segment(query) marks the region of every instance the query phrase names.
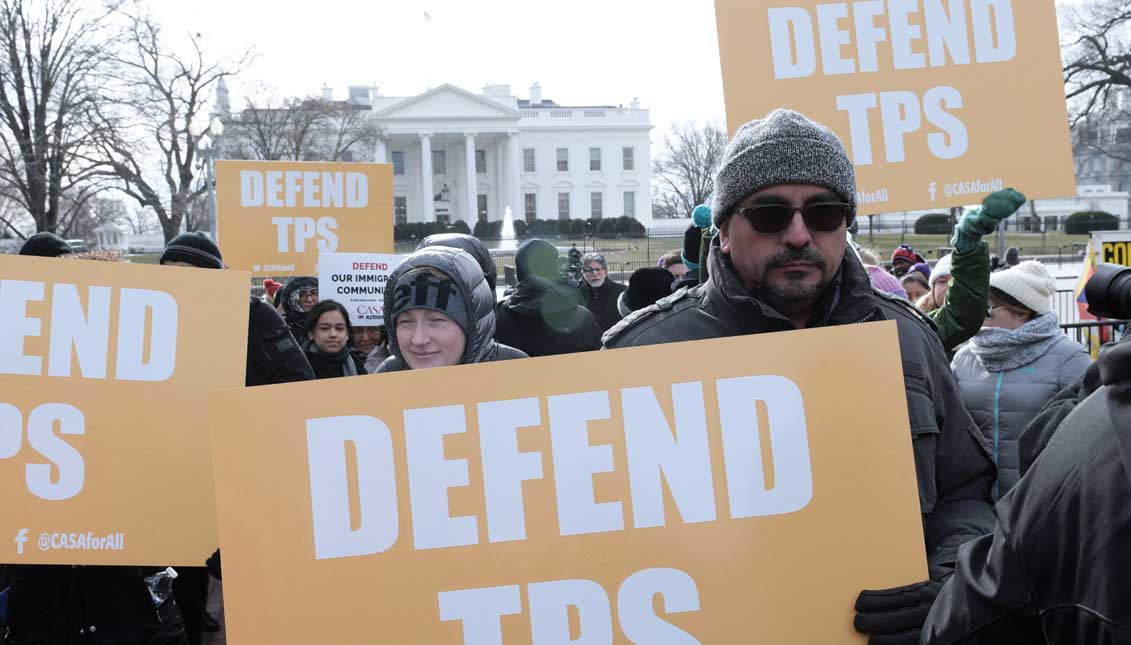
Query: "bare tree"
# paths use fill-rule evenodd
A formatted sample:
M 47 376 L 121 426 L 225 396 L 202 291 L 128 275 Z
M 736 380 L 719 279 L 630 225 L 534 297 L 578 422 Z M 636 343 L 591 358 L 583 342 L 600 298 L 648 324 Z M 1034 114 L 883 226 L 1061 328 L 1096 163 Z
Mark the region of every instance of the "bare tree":
M 662 144 L 662 148 L 653 165 L 653 177 L 656 184 L 656 206 L 659 210 L 657 217 L 689 217 L 695 206 L 707 202 L 714 191 L 714 178 L 722 159 L 727 142 L 727 133 L 720 124 L 713 122 L 701 124 L 693 122 L 676 123 Z
M 278 102 L 254 98 L 248 100 L 245 109 L 229 122 L 232 135 L 225 135 L 225 153 L 229 158 L 302 161 L 310 160 L 331 161 L 349 161 L 369 158 L 365 150 L 372 151 L 383 132 L 369 117 L 369 110 L 363 106 L 323 101 L 315 98 L 291 99 Z
M 273 99 L 248 98 L 244 110 L 226 123 L 228 135 L 224 139 L 225 157 L 239 159 L 300 161 L 307 159 L 314 145 L 319 123 L 324 115 L 320 102 L 311 98 L 286 100 L 276 103 Z
M 375 147 L 376 143 L 383 135 L 382 131 L 370 118 L 368 108 L 347 103 L 323 104 L 323 117 L 320 124 L 323 132 L 321 139 L 325 144 L 324 159 L 328 161 L 350 161 L 368 159 Z
M 69 235 L 72 223 L 90 199 L 104 188 L 98 181 L 105 165 L 89 155 L 98 132 L 95 114 L 113 47 L 106 37 L 108 9 L 82 0 L 0 0 L 0 49 L 4 58 L 0 64 L 0 196 L 20 206 L 33 221 L 35 230 Z M 22 237 L 24 233 L 13 216 L 0 213 L 0 225 Z
M 237 73 L 249 61 L 250 53 L 231 61 L 215 60 L 205 53 L 201 34 L 188 34 L 188 55 L 180 55 L 167 41 L 159 24 L 136 5 L 132 12 L 123 16 L 126 22 L 122 55 L 116 60 L 121 70 L 120 94 L 114 115 L 106 115 L 103 153 L 109 160 L 123 192 L 143 207 L 154 210 L 167 242 L 179 233 L 191 206 L 207 192 L 209 186 L 197 180 L 199 165 L 198 155 L 202 136 L 194 133 L 193 122 L 209 120 L 208 107 L 213 87 L 220 79 Z
M 1065 56 L 1064 73 L 1067 97 L 1073 107 L 1074 122 L 1087 118 L 1096 110 L 1111 105 L 1119 88 L 1131 89 L 1131 6 L 1124 0 L 1093 0 L 1065 10 L 1065 28 L 1072 38 L 1064 47 Z

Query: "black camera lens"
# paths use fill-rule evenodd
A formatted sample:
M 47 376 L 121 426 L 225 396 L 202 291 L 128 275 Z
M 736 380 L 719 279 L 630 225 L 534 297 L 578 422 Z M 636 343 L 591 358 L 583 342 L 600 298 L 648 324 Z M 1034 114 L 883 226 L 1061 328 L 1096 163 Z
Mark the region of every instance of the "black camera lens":
M 1112 264 L 1099 264 L 1084 288 L 1090 314 L 1098 317 L 1119 320 L 1131 320 L 1131 268 Z

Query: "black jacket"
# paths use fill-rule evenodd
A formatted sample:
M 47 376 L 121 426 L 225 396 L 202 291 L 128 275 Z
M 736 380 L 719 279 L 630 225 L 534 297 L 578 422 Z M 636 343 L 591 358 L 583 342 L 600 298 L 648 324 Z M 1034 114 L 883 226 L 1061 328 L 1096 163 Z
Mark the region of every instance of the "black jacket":
M 187 645 L 183 624 L 175 603 L 170 599 L 158 609 L 151 598 L 144 577 L 157 569 L 122 566 L 68 566 L 25 565 L 9 567 L 11 585 L 8 613 L 8 645 Z
M 623 318 L 619 311 L 617 302 L 620 295 L 628 288 L 624 285 L 608 279 L 599 287 L 595 288 L 583 281 L 580 287 L 583 304 L 596 318 L 603 334 Z
M 575 353 L 601 349 L 601 329 L 595 316 L 588 310 L 578 304 L 579 294 L 576 288 L 564 282 L 554 282 L 532 277 L 521 282 L 510 296 L 499 304 L 496 311 L 497 325 L 496 340 L 516 348 L 533 357 Z
M 365 367 L 365 356 L 358 351 L 348 346 L 344 347 L 342 351 L 336 354 L 327 354 L 318 349 L 313 342 L 309 341 L 303 344 L 303 351 L 313 371 L 315 379 L 324 379 L 363 375 L 367 373 Z
M 388 283 L 391 287 L 395 286 L 402 275 L 418 267 L 432 267 L 450 277 L 471 318 L 472 328 L 465 345 L 465 354 L 460 364 L 479 363 L 522 358 L 528 358 L 525 353 L 499 343 L 495 339 L 495 323 L 494 294 L 489 287 L 481 268 L 472 256 L 461 250 L 443 246 L 435 246 L 420 250 L 408 257 L 390 276 Z M 377 373 L 401 371 L 408 368 L 397 340 L 392 297 L 386 297 L 384 305 L 384 320 L 389 321 L 389 350 L 391 355 L 378 368 Z
M 310 365 L 283 318 L 269 305 L 251 296 L 248 329 L 247 356 L 245 385 L 249 387 L 263 385 L 312 380 L 314 376 Z
M 1131 644 L 1131 593 L 1127 592 L 1131 574 L 1131 342 L 1131 337 L 1103 353 L 1099 361 L 1102 386 L 1073 410 L 1054 433 L 1046 448 L 1015 488 L 998 502 L 995 532 L 962 547 L 955 575 L 943 587 L 924 626 L 922 643 L 1006 645 L 1040 643 L 1067 645 Z
M 932 578 L 948 574 L 961 543 L 992 531 L 993 517 L 990 492 L 995 473 L 989 451 L 979 430 L 964 407 L 948 360 L 931 322 L 905 300 L 890 298 L 873 290 L 868 276 L 855 254 L 847 253 L 837 279 L 810 326 L 830 326 L 894 319 L 898 324 L 906 393 L 926 545 Z M 728 256 L 721 253 L 716 238 L 709 257 L 710 276 L 704 284 L 672 295 L 652 306 L 633 313 L 604 336 L 606 349 L 791 330 L 795 325 L 765 303 L 751 296 L 741 283 Z

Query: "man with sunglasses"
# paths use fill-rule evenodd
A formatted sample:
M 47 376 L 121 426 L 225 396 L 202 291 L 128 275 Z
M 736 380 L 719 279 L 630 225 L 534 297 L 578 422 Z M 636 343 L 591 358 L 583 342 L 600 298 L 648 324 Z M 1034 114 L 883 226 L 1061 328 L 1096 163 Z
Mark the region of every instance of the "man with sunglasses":
M 856 629 L 872 636 L 872 643 L 918 644 L 921 626 L 943 580 L 952 575 L 959 545 L 991 531 L 995 520 L 989 496 L 995 471 L 980 431 L 965 410 L 945 353 L 931 321 L 906 301 L 873 291 L 865 269 L 854 253 L 847 253 L 846 231 L 855 218 L 856 192 L 854 170 L 841 141 L 829 129 L 793 111 L 777 110 L 763 119 L 744 125 L 729 143 L 715 183 L 714 222 L 720 233 L 710 246 L 708 280 L 697 288 L 681 291 L 651 307 L 635 312 L 604 336 L 606 349 L 887 320 L 897 320 L 930 576 L 930 580 L 895 589 L 862 592 L 857 601 Z M 879 527 L 848 527 L 857 530 L 883 530 Z

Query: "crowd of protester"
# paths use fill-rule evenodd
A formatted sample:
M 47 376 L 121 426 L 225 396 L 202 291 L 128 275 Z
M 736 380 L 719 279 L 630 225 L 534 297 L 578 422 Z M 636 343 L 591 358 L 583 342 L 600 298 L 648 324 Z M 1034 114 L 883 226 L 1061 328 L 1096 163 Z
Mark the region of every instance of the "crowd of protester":
M 1050 302 L 1056 284 L 1041 263 L 1010 258 L 1005 269 L 993 273 L 985 237 L 1026 202 L 1014 189 L 993 193 L 957 221 L 951 252 L 932 266 L 910 246 L 899 246 L 887 262 L 848 240 L 857 208 L 854 168 L 836 134 L 796 112 L 780 110 L 740 128 L 726 148 L 711 205 L 697 208 L 682 247 L 617 281 L 599 250 L 572 259 L 574 271 L 564 271 L 558 248 L 538 238 L 522 244 L 514 259 L 517 283 L 499 300 L 495 259 L 481 241 L 464 234 L 426 237 L 389 278 L 382 327 L 354 327 L 343 305 L 320 298 L 315 277 L 266 282 L 264 299 L 250 298 L 247 386 L 352 376 L 887 320 L 897 324 L 930 578 L 903 587 L 859 592 L 854 627 L 876 645 L 926 643 L 1131 643 L 1131 597 L 1119 582 L 1131 566 L 1131 461 L 1131 346 L 1125 341 L 1107 348 L 1098 363 L 1062 332 Z M 157 568 L 11 566 L 5 571 L 11 586 L 7 643 L 197 644 L 214 625 L 202 602 L 208 576 L 221 578 L 218 552 L 208 567 L 186 572 L 175 582 L 176 596 L 155 607 L 150 591 Z M 169 243 L 161 264 L 213 269 L 224 268 L 219 249 L 203 235 L 185 234 Z M 29 239 L 25 254 L 59 256 L 70 249 L 48 233 Z

